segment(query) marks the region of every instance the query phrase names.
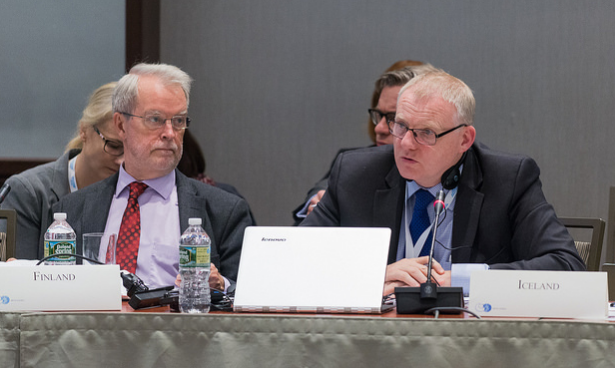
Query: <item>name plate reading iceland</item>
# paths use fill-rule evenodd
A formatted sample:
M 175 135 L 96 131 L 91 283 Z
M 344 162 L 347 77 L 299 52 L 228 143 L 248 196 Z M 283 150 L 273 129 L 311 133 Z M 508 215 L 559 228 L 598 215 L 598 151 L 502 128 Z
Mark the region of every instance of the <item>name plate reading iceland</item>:
M 606 319 L 608 315 L 608 294 L 606 273 L 602 272 L 531 271 L 507 270 L 472 271 L 470 283 L 470 298 L 468 309 L 482 316 L 534 317 L 557 318 Z
M 121 279 L 118 265 L 99 265 L 95 266 L 79 265 L 59 266 L 41 266 L 28 266 L 0 267 L 0 311 L 57 311 L 80 310 L 121 310 Z

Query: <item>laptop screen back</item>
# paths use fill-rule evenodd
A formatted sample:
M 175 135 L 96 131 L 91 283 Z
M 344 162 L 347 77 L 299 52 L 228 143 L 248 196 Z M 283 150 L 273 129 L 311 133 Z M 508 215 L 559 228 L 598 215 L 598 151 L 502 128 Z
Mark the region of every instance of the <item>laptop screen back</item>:
M 378 313 L 381 306 L 391 230 L 387 228 L 294 227 L 248 227 L 245 232 L 236 289 L 234 307 L 236 311 L 291 312 L 309 312 Z

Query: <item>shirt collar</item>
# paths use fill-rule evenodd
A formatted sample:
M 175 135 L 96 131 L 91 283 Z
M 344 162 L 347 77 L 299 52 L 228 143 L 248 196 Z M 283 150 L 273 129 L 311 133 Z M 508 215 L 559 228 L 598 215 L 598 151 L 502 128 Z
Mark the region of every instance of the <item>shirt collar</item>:
M 413 196 L 418 190 L 422 189 L 426 190 L 432 194 L 435 198 L 440 189 L 442 188 L 442 184 L 440 183 L 430 188 L 425 188 L 419 185 L 414 181 L 406 181 L 406 199 L 407 199 Z
M 166 200 L 171 194 L 176 181 L 175 169 L 167 175 L 157 178 L 141 181 L 154 190 L 162 197 Z M 115 196 L 118 197 L 124 189 L 128 187 L 130 183 L 137 181 L 137 180 L 125 171 L 123 165 L 120 166 L 118 181 L 117 183 Z
M 426 190 L 436 197 L 438 192 L 442 189 L 442 184 L 440 183 L 432 187 L 428 188 L 423 187 L 418 184 L 414 181 L 406 181 L 406 195 L 405 199 L 407 204 L 409 200 L 418 190 L 422 189 Z M 446 193 L 445 204 L 447 211 L 451 211 L 454 210 L 455 204 L 455 200 L 458 187 L 456 187 L 449 191 L 445 190 Z M 463 172 L 463 163 L 458 171 Z
M 423 189 L 429 191 L 435 198 L 438 192 L 442 189 L 442 184 L 440 183 L 432 187 L 428 188 L 423 187 L 418 184 L 414 181 L 406 180 L 406 200 L 414 195 L 419 189 Z M 463 163 L 459 168 L 459 173 L 463 173 Z M 456 193 L 457 187 L 450 191 L 453 192 L 453 198 Z M 444 190 L 448 193 L 449 191 Z

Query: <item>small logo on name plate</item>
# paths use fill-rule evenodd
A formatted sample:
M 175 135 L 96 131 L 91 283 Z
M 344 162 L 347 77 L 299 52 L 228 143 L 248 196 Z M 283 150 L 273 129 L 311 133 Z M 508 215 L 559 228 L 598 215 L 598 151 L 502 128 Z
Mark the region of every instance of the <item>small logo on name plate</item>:
M 489 312 L 492 310 L 492 306 L 491 305 L 487 303 L 481 304 L 480 303 L 476 305 L 476 309 L 479 311 L 485 312 Z

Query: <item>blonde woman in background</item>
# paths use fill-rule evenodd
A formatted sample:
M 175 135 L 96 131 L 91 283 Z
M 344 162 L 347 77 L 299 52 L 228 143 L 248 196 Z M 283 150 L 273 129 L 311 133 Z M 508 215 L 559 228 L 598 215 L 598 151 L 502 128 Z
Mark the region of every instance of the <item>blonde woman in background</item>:
M 17 213 L 16 247 L 16 259 L 39 259 L 43 257 L 43 249 L 44 233 L 54 218 L 51 209 L 53 204 L 66 195 L 108 177 L 118 171 L 123 161 L 123 147 L 112 121 L 112 96 L 116 81 L 102 86 L 93 92 L 78 124 L 74 138 L 68 143 L 65 153 L 57 160 L 28 170 L 9 178 L 7 182 L 11 187 L 11 192 L 3 203 L 1 208 L 14 208 Z

